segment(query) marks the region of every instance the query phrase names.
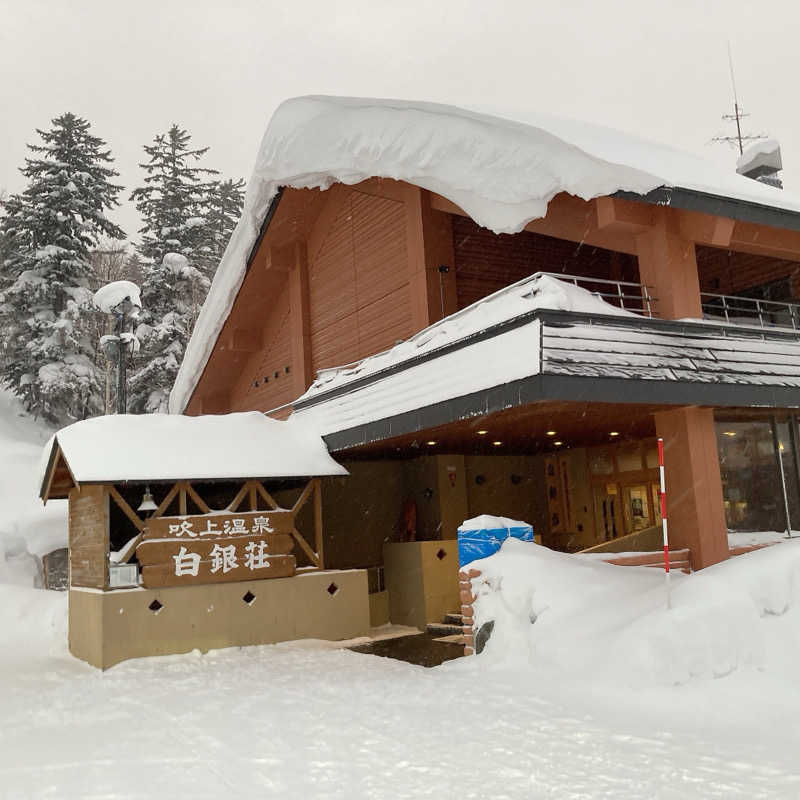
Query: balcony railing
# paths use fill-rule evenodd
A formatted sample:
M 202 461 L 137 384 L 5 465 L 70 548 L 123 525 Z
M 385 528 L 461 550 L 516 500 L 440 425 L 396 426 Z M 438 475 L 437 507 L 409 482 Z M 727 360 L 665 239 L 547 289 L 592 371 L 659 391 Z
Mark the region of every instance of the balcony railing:
M 800 303 L 701 292 L 701 304 L 704 320 L 734 325 L 763 328 L 785 328 L 800 331 Z M 658 299 L 651 294 L 651 288 L 640 283 L 548 272 L 536 273 L 546 275 L 586 289 L 599 298 L 617 307 L 648 317 L 658 317 Z
M 650 287 L 634 282 L 564 274 L 551 272 L 538 272 L 537 275 L 545 275 L 574 285 L 589 291 L 597 297 L 619 308 L 641 314 L 648 317 L 657 316 L 655 309 L 656 299 L 650 293 Z

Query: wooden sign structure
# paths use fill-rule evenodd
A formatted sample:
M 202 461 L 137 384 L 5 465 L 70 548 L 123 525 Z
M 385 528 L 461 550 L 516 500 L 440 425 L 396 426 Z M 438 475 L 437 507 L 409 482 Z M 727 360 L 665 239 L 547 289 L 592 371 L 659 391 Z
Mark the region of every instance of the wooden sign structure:
M 135 554 L 142 567 L 142 582 L 148 588 L 167 586 L 282 577 L 295 575 L 296 559 L 291 553 L 295 543 L 291 534 L 294 524 L 294 513 L 289 509 L 228 514 L 224 513 L 185 517 L 162 517 L 149 520 Z
M 147 588 L 251 580 L 294 576 L 296 569 L 296 558 L 291 552 L 298 543 L 314 568 L 323 569 L 321 487 L 319 479 L 312 479 L 306 485 L 291 509 L 280 508 L 259 480 L 251 480 L 244 483 L 234 499 L 224 511 L 213 511 L 186 480 L 176 483 L 150 518 L 142 520 L 112 486 L 107 488 L 111 498 L 138 528 L 140 533 L 121 555 L 120 562 L 128 561 L 134 553 L 142 567 L 142 583 Z M 296 528 L 297 514 L 313 494 L 314 504 L 315 548 L 311 546 Z M 180 516 L 161 516 L 176 499 Z M 187 513 L 187 498 L 204 513 L 192 516 Z M 237 510 L 246 502 L 250 505 L 250 511 Z M 259 509 L 259 502 L 267 505 L 268 509 Z

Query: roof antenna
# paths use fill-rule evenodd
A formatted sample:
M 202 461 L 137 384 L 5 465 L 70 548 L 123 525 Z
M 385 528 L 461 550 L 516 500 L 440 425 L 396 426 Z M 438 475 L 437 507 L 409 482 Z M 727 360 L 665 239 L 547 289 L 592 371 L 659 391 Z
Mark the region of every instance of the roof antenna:
M 717 143 L 723 142 L 737 147 L 741 156 L 743 152 L 743 143 L 768 138 L 767 134 L 743 134 L 741 128 L 741 120 L 750 115 L 744 112 L 739 106 L 738 99 L 730 40 L 728 40 L 727 44 L 729 67 L 733 93 L 734 105 L 734 114 L 722 114 L 723 121 L 734 121 L 736 125 L 736 136 L 725 136 L 721 135 L 712 138 L 711 141 Z

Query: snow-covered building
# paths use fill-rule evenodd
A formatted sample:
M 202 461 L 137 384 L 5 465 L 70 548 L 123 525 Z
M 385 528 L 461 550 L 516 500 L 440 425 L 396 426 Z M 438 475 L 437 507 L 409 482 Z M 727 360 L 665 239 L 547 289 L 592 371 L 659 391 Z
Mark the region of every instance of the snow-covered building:
M 391 621 L 419 621 L 408 609 L 396 565 L 424 574 L 423 563 L 453 561 L 448 546 L 460 521 L 486 512 L 530 521 L 547 546 L 573 551 L 598 545 L 639 549 L 660 540 L 656 439 L 664 438 L 671 542 L 689 550 L 696 570 L 729 557 L 728 530 L 783 530 L 800 526 L 798 426 L 795 410 L 800 403 L 800 283 L 800 198 L 708 163 L 699 157 L 597 126 L 532 114 L 511 119 L 441 105 L 352 98 L 308 97 L 287 101 L 276 111 L 261 145 L 241 220 L 220 265 L 171 395 L 171 412 L 195 415 L 257 410 L 319 430 L 331 452 L 351 473 L 339 489 L 347 505 L 325 506 L 326 558 L 330 567 L 370 567 L 375 608 L 385 601 Z M 434 617 L 456 600 L 454 576 L 425 591 L 425 618 Z M 411 538 L 419 552 L 413 567 L 399 552 Z

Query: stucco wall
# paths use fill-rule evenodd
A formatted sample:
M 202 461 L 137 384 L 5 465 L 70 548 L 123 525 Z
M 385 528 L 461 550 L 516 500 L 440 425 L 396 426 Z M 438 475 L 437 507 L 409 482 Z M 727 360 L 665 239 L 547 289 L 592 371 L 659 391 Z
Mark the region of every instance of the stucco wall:
M 69 592 L 69 647 L 73 655 L 103 670 L 129 658 L 172 654 L 234 646 L 255 645 L 308 638 L 339 640 L 366 635 L 371 627 L 366 570 L 315 572 L 290 578 L 167 588 L 155 590 L 137 589 L 105 592 L 74 588 Z M 156 613 L 148 607 L 156 600 L 163 605 Z M 256 598 L 249 604 L 242 599 L 250 591 Z

